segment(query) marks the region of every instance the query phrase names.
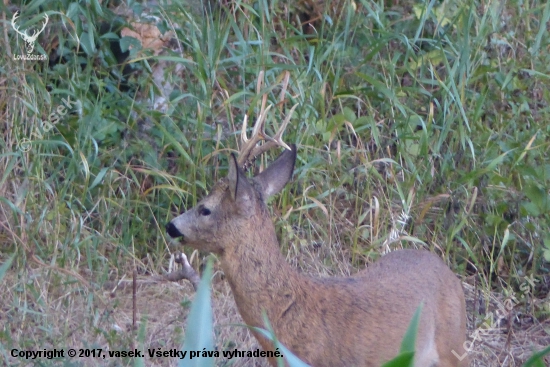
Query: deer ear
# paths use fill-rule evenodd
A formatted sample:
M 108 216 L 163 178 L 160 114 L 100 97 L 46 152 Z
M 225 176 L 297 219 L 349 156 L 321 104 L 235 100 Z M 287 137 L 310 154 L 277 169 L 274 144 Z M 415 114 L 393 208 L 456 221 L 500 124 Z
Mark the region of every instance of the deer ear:
M 296 145 L 292 143 L 291 148 L 293 150 L 285 150 L 270 166 L 257 176 L 255 178 L 256 182 L 259 183 L 262 189 L 262 195 L 264 200 L 282 190 L 292 176 L 293 171 L 296 158 Z
M 228 178 L 230 194 L 233 201 L 242 200 L 248 200 L 251 188 L 251 186 L 242 170 L 238 165 L 237 160 L 234 154 L 231 154 L 229 161 L 229 169 Z

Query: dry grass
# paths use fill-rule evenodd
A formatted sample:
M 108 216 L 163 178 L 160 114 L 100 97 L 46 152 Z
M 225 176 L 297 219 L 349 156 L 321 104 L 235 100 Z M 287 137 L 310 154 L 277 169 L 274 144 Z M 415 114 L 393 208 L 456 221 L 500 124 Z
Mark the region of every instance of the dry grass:
M 130 350 L 136 347 L 146 352 L 148 348 L 180 349 L 188 312 L 188 302 L 194 298 L 194 292 L 189 282 L 139 285 L 136 292 L 137 327 L 145 327 L 145 336 L 141 341 L 132 326 L 133 310 L 133 296 L 131 287 L 125 287 L 114 292 L 102 289 L 92 291 L 69 276 L 37 266 L 29 266 L 24 273 L 8 274 L 0 286 L 0 292 L 5 300 L 13 300 L 14 304 L 3 303 L 0 319 L 0 330 L 10 329 L 14 348 L 31 349 L 29 341 L 34 340 L 40 349 L 61 348 L 100 348 L 104 351 L 114 350 L 112 340 L 118 340 L 120 350 Z M 519 307 L 512 309 L 507 318 L 484 330 L 473 346 L 470 366 L 521 366 L 532 353 L 550 344 L 550 320 L 539 322 Z M 218 350 L 253 350 L 260 347 L 245 327 L 237 310 L 229 286 L 219 271 L 214 277 L 213 288 L 213 307 L 217 345 Z M 487 294 L 465 282 L 464 286 L 466 293 L 470 335 L 487 320 L 474 314 L 497 311 L 505 303 L 503 296 L 497 293 Z M 325 276 L 333 271 L 327 268 L 313 251 L 299 251 L 288 258 L 294 263 L 301 263 L 312 275 Z M 229 360 L 218 358 L 216 366 L 268 367 L 268 363 L 262 358 L 240 358 Z M 72 359 L 82 366 L 110 366 L 132 364 L 131 360 L 110 359 L 100 360 L 93 358 Z M 147 356 L 144 363 L 148 366 L 177 366 L 177 358 L 151 358 Z M 32 284 L 35 294 L 21 294 L 21 283 Z M 8 365 L 27 365 L 21 359 L 9 358 Z M 14 312 L 13 304 L 27 312 Z

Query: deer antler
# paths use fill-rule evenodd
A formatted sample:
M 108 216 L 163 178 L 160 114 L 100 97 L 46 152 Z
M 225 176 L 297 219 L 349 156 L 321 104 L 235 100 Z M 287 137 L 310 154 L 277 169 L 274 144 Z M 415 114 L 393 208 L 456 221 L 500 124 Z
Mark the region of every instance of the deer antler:
M 246 130 L 248 125 L 248 115 L 245 115 L 243 122 L 241 133 L 242 144 L 237 162 L 246 171 L 256 157 L 277 146 L 281 146 L 291 151 L 291 149 L 282 139 L 283 134 L 290 121 L 292 115 L 298 104 L 293 106 L 277 132 L 272 138 L 265 133 L 265 122 L 267 114 L 273 105 L 266 106 L 267 102 L 267 94 L 263 94 L 261 108 L 253 128 L 252 134 L 250 139 L 247 138 Z M 280 100 L 279 104 L 282 105 L 288 84 L 289 76 L 288 70 L 284 75 L 283 86 L 280 95 Z M 264 74 L 262 70 L 258 76 L 257 93 L 260 92 L 263 82 Z M 266 141 L 261 145 L 257 145 L 261 140 Z

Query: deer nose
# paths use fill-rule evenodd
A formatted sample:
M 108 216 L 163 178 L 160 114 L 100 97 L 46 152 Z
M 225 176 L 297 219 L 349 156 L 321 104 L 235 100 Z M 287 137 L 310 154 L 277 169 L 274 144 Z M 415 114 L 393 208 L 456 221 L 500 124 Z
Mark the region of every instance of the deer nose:
M 170 237 L 175 238 L 180 237 L 184 236 L 183 235 L 176 227 L 172 222 L 168 222 L 170 223 L 166 224 L 166 230 Z

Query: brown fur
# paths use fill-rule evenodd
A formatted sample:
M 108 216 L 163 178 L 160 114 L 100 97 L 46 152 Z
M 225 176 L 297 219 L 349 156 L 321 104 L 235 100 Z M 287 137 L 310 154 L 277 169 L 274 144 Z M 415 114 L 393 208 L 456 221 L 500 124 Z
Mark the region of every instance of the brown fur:
M 220 255 L 222 267 L 230 285 L 242 318 L 250 326 L 264 327 L 262 311 L 266 314 L 280 342 L 287 347 L 302 360 L 315 367 L 332 366 L 378 366 L 397 355 L 404 334 L 418 305 L 423 304 L 416 346 L 415 367 L 446 367 L 467 366 L 466 359 L 459 365 L 459 359 L 452 354 L 453 349 L 459 356 L 465 352 L 463 346 L 466 334 L 465 300 L 460 281 L 436 255 L 420 250 L 401 250 L 392 252 L 353 277 L 320 279 L 301 274 L 291 267 L 280 253 L 274 227 L 264 201 L 266 197 L 280 191 L 292 174 L 295 157 L 294 147 L 293 152 L 287 151 L 264 172 L 249 182 L 232 158 L 229 176 L 217 184 L 209 195 L 194 208 L 178 217 L 167 225 L 168 233 L 174 237 L 183 235 L 183 242 L 199 249 L 214 252 Z M 255 333 L 264 350 L 274 350 L 271 342 Z

